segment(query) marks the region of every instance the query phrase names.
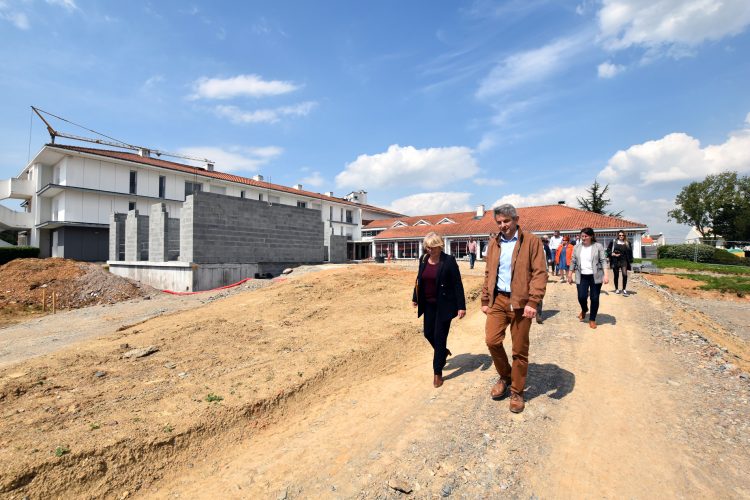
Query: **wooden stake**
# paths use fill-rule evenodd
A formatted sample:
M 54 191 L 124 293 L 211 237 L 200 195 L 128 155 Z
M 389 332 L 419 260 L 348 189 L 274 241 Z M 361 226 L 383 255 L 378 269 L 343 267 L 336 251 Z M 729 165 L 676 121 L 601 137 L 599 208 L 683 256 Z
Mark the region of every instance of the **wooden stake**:
M 46 288 L 42 288 L 42 302 L 43 312 L 46 312 Z
M 54 292 L 52 292 L 52 313 L 55 314 L 56 314 L 56 297 L 58 295 Z

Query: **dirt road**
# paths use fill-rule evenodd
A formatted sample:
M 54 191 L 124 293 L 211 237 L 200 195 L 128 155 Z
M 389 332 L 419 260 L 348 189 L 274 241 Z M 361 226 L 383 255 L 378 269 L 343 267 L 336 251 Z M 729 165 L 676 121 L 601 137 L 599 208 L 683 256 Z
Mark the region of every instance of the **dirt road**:
M 574 287 L 550 282 L 543 325 L 533 325 L 526 411 L 516 416 L 508 411 L 508 401 L 494 402 L 487 396 L 496 377 L 483 340 L 484 317 L 476 300 L 470 301 L 468 317 L 454 322 L 448 342 L 452 351 L 443 388 L 431 388 L 431 351 L 407 300 L 414 269 L 358 266 L 324 273 L 219 300 L 200 309 L 150 321 L 112 337 L 1 369 L 0 404 L 3 420 L 1 472 L 17 480 L 0 482 L 0 493 L 15 498 L 69 494 L 97 497 L 193 498 L 401 498 L 396 488 L 411 490 L 411 497 L 495 498 L 499 496 L 553 498 L 620 497 L 750 497 L 749 381 L 738 368 L 743 360 L 713 343 L 684 307 L 636 279 L 633 296 L 603 295 L 598 330 L 578 322 Z M 153 358 L 123 362 L 116 346 L 126 340 L 132 345 L 158 344 L 161 349 Z M 70 453 L 58 458 L 37 453 L 35 459 L 20 458 L 41 444 L 69 443 Z M 110 386 L 93 391 L 80 386 L 91 378 L 94 367 L 107 371 Z M 475 297 L 480 281 L 480 270 L 464 278 L 468 294 Z M 65 377 L 59 371 L 74 359 L 84 366 Z M 208 392 L 223 395 L 224 401 L 206 403 Z M 34 385 L 38 379 L 54 387 L 46 393 Z M 715 340 L 729 336 L 717 326 L 711 333 Z M 92 423 L 107 429 L 107 438 L 99 437 Z M 178 364 L 171 373 L 163 362 Z

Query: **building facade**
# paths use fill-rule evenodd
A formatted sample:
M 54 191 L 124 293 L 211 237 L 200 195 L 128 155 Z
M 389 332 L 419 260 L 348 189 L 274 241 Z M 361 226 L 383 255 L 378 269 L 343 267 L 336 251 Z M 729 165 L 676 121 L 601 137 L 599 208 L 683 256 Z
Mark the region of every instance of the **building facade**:
M 170 216 L 177 219 L 185 197 L 195 192 L 208 192 L 251 199 L 278 205 L 288 205 L 320 211 L 325 245 L 329 244 L 331 235 L 347 237 L 351 254 L 361 247 L 363 223 L 382 218 L 391 218 L 400 214 L 366 204 L 366 192 L 361 191 L 339 198 L 330 193 L 323 194 L 304 190 L 301 185 L 289 187 L 267 182 L 260 175 L 249 178 L 217 171 L 169 161 L 154 157 L 145 148 L 137 153 L 47 143 L 16 178 L 0 181 L 0 199 L 20 199 L 22 211 L 16 211 L 0 205 L 0 229 L 17 229 L 22 242 L 40 248 L 40 257 L 61 257 L 92 261 L 105 261 L 108 257 L 108 239 L 110 215 L 137 210 L 146 214 L 154 203 L 164 203 Z
M 486 211 L 482 204 L 476 211 L 383 219 L 370 222 L 363 229 L 363 239 L 371 243 L 373 255 L 381 256 L 390 255 L 396 259 L 416 259 L 423 253 L 422 240 L 426 234 L 433 231 L 443 237 L 446 246 L 444 251 L 460 259 L 467 256 L 467 248 L 470 238 L 475 238 L 480 244 L 482 251 L 486 248 L 490 235 L 498 233 L 492 210 Z M 625 232 L 633 247 L 634 256 L 641 257 L 641 237 L 649 231 L 646 225 L 620 218 L 598 214 L 562 205 L 543 206 L 518 208 L 519 224 L 525 231 L 530 231 L 539 236 L 547 235 L 551 236 L 556 229 L 563 235 L 567 235 L 576 240 L 582 228 L 589 227 L 594 229 L 597 240 L 606 246 L 621 230 Z

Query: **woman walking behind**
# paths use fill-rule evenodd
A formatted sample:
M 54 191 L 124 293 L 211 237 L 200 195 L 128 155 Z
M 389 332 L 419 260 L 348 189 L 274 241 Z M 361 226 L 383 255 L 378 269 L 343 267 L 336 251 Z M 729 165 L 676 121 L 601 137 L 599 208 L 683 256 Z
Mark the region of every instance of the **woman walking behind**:
M 568 273 L 568 283 L 573 283 L 573 272 L 575 272 L 575 282 L 577 286 L 578 300 L 582 310 L 577 317 L 583 322 L 587 312 L 590 312 L 589 325 L 593 330 L 597 327 L 596 318 L 599 306 L 599 297 L 602 285 L 608 283 L 608 278 L 606 272 L 606 255 L 605 250 L 601 244 L 596 242 L 595 234 L 592 228 L 583 228 L 580 234 L 580 244 L 574 247 L 570 269 Z M 590 295 L 590 311 L 587 303 Z
M 618 294 L 622 293 L 623 296 L 628 296 L 627 287 L 628 272 L 631 268 L 633 260 L 633 255 L 632 248 L 623 231 L 618 231 L 617 239 L 610 242 L 607 249 L 607 254 L 610 260 L 610 265 L 613 270 L 615 293 Z M 618 286 L 620 271 L 622 274 L 622 292 Z
M 566 235 L 562 237 L 562 242 L 557 248 L 555 256 L 555 263 L 562 283 L 566 282 L 566 276 L 570 266 L 574 247 L 570 242 L 570 237 Z
M 423 243 L 425 254 L 421 258 L 412 298 L 413 306 L 417 308 L 418 317 L 424 315 L 424 335 L 434 349 L 433 362 L 433 384 L 436 389 L 443 384 L 442 370 L 445 365 L 447 356 L 451 354 L 447 347 L 447 339 L 451 322 L 454 317 L 464 318 L 466 310 L 464 291 L 459 269 L 454 257 L 443 252 L 444 244 L 442 237 L 431 231 L 424 238 Z

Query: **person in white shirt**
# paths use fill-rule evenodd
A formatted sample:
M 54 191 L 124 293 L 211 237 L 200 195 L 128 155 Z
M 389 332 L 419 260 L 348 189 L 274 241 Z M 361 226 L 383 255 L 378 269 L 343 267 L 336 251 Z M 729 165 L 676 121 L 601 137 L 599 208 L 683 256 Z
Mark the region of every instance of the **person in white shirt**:
M 549 247 L 551 251 L 553 256 L 556 254 L 557 249 L 561 244 L 563 239 L 561 235 L 559 230 L 555 230 L 553 236 L 549 238 Z M 552 265 L 552 272 L 553 276 L 557 276 L 557 266 L 553 258 Z
M 586 313 L 590 311 L 589 320 L 589 326 L 593 329 L 597 328 L 596 319 L 599 307 L 599 297 L 602 285 L 608 283 L 608 277 L 606 271 L 606 253 L 604 247 L 596 241 L 595 234 L 592 228 L 588 227 L 581 230 L 580 237 L 581 244 L 574 247 L 570 269 L 568 273 L 568 283 L 573 284 L 573 275 L 575 271 L 575 282 L 577 286 L 578 300 L 581 307 L 581 311 L 578 316 L 579 320 L 584 321 Z M 589 296 L 591 308 L 587 307 Z

